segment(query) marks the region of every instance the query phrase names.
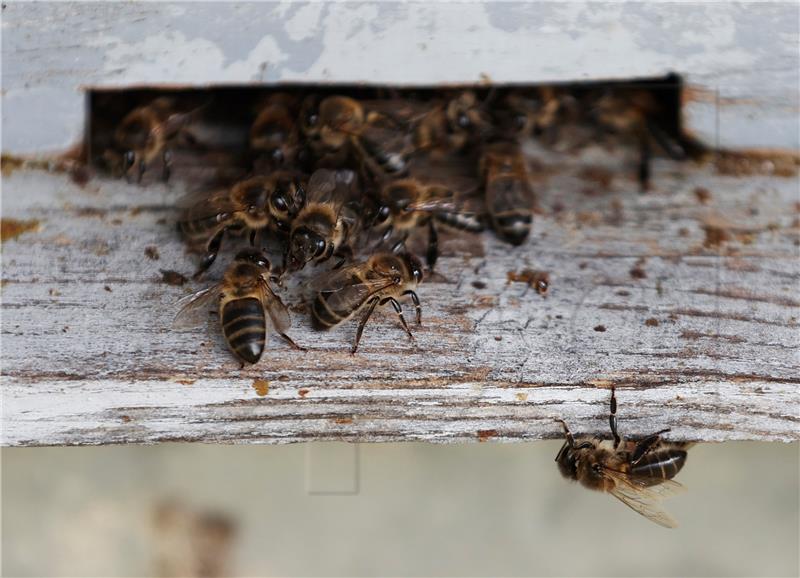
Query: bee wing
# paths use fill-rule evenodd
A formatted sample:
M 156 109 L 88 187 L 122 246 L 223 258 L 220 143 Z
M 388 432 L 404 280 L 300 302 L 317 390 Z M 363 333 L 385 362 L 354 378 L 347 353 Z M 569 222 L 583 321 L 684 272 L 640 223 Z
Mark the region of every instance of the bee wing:
M 222 286 L 220 282 L 209 287 L 183 297 L 176 304 L 179 308 L 172 324 L 173 328 L 182 328 L 196 325 L 204 319 L 211 305 L 220 298 Z
M 626 505 L 640 514 L 663 527 L 672 528 L 677 527 L 677 522 L 662 507 L 660 501 L 685 490 L 684 486 L 672 480 L 664 480 L 649 486 L 645 480 L 620 472 L 605 468 L 602 473 L 613 480 L 614 486 L 610 493 Z
M 307 200 L 313 202 L 324 202 L 328 201 L 332 198 L 333 194 L 337 187 L 336 171 L 327 169 L 318 169 L 310 177 L 307 187 Z
M 288 310 L 278 295 L 274 293 L 266 280 L 262 278 L 260 281 L 261 300 L 264 308 L 268 315 L 275 329 L 280 333 L 285 333 L 291 328 L 291 322 Z
M 391 278 L 382 278 L 345 286 L 333 291 L 324 291 L 327 303 L 330 308 L 334 310 L 344 310 L 353 309 L 361 305 L 373 295 L 389 287 L 395 283 Z
M 228 189 L 219 189 L 210 191 L 199 191 L 189 194 L 178 200 L 177 205 L 182 212 L 181 219 L 187 221 L 199 220 L 208 218 L 218 214 L 235 212 L 237 208 L 232 201 L 230 193 Z
M 313 285 L 315 291 L 324 295 L 329 305 L 334 308 L 349 309 L 360 304 L 370 296 L 391 286 L 395 281 L 390 277 L 380 277 L 362 280 L 359 276 L 358 281 L 354 282 L 356 270 L 363 268 L 363 265 L 356 264 L 344 268 L 328 272 L 315 281 Z
M 201 115 L 210 105 L 213 99 L 193 109 L 185 112 L 174 112 L 168 115 L 165 120 L 154 127 L 151 132 L 152 136 L 161 135 L 167 138 L 172 136 L 182 129 L 185 128 L 198 119 Z

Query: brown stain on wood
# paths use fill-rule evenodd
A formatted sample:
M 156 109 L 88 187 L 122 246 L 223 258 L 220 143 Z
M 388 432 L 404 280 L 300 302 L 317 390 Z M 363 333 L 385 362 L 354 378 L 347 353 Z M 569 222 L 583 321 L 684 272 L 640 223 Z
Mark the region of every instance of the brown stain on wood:
M 152 260 L 160 260 L 160 255 L 157 247 L 152 245 L 145 247 L 144 252 L 146 257 Z
M 660 324 L 658 320 L 659 319 L 653 318 L 652 317 L 645 320 L 645 325 L 649 327 L 658 327 Z
M 21 235 L 28 232 L 41 230 L 40 229 L 41 224 L 39 220 L 22 220 L 11 218 L 2 218 L 0 221 L 0 242 L 5 242 L 9 240 L 15 239 Z
M 698 201 L 702 204 L 708 204 L 712 197 L 711 191 L 705 187 L 696 187 L 693 192 Z
M 299 397 L 304 398 L 306 397 L 310 390 L 306 388 L 302 388 L 298 390 L 298 395 Z
M 718 247 L 732 238 L 731 229 L 732 225 L 727 220 L 717 217 L 713 217 L 705 220 L 701 225 L 705 235 L 703 246 L 707 248 L 711 248 Z
M 736 287 L 728 289 L 718 289 L 712 290 L 699 288 L 691 291 L 692 293 L 739 300 L 767 303 L 793 308 L 800 307 L 800 300 L 782 296 L 757 294 L 746 289 Z
M 687 340 L 710 339 L 724 340 L 733 343 L 745 343 L 747 340 L 739 336 L 709 333 L 687 330 L 681 332 L 680 337 Z
M 755 175 L 764 175 L 788 178 L 797 176 L 800 165 L 800 153 L 781 150 L 768 150 L 750 149 L 752 150 L 733 151 L 725 150 L 716 152 L 715 164 L 718 174 L 740 177 Z
M 183 286 L 187 281 L 188 283 L 188 278 L 177 271 L 160 269 L 162 276 L 161 281 L 167 285 L 178 286 Z
M 256 391 L 257 395 L 262 397 L 267 395 L 269 390 L 269 381 L 263 379 L 253 380 L 252 387 Z
M 491 438 L 497 436 L 498 434 L 497 430 L 493 429 L 483 429 L 476 432 L 477 438 L 479 442 L 485 442 Z
M 629 271 L 629 275 L 633 278 L 639 280 L 647 278 L 647 274 L 644 268 L 647 259 L 641 258 L 636 261 L 633 267 Z

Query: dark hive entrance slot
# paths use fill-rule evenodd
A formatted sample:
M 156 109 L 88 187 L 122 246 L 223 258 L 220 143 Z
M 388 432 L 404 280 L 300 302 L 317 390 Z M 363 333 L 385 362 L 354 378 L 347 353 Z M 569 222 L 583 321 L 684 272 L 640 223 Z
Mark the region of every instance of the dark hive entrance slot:
M 92 165 L 120 176 L 127 170 L 129 179 L 138 180 L 140 166 L 144 168 L 143 182 L 152 182 L 168 175 L 163 166 L 165 150 L 173 177 L 210 184 L 223 184 L 282 165 L 308 172 L 320 164 L 319 151 L 310 154 L 306 134 L 296 125 L 305 126 L 320 112 L 307 102 L 335 95 L 347 96 L 363 103 L 380 103 L 380 112 L 396 122 L 385 134 L 395 139 L 396 129 L 421 132 L 418 121 L 428 107 L 444 106 L 468 92 L 477 116 L 452 109 L 444 120 L 452 125 L 437 128 L 443 135 L 411 135 L 406 148 L 419 151 L 446 143 L 429 141 L 444 138 L 466 158 L 479 159 L 481 145 L 498 141 L 533 139 L 547 148 L 575 135 L 574 127 L 581 127 L 578 138 L 590 143 L 614 138 L 645 153 L 681 159 L 698 154 L 700 147 L 684 134 L 681 124 L 681 78 L 674 74 L 661 78 L 619 82 L 534 85 L 475 86 L 434 88 L 369 87 L 353 85 L 286 85 L 266 87 L 240 86 L 182 89 L 145 88 L 92 90 L 89 94 L 88 148 Z M 366 143 L 383 168 L 392 171 L 392 145 L 381 151 L 384 143 L 378 139 Z M 479 130 L 466 130 L 466 139 L 450 138 L 461 129 L 460 125 L 487 124 Z M 345 135 L 352 124 L 346 116 L 334 117 Z M 274 145 L 294 131 L 292 148 Z M 321 165 L 335 165 L 336 155 L 325 155 Z M 269 107 L 273 110 L 259 121 L 259 116 Z

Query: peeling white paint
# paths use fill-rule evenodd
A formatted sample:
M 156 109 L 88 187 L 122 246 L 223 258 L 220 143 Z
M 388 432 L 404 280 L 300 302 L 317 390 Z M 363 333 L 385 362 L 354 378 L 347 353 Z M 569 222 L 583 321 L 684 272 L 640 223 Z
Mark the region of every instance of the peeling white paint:
M 65 147 L 79 138 L 83 125 L 80 86 L 172 83 L 197 84 L 297 81 L 390 83 L 408 85 L 480 82 L 484 75 L 497 82 L 543 82 L 659 76 L 671 71 L 683 74 L 689 82 L 739 101 L 727 105 L 720 131 L 711 138 L 726 147 L 762 146 L 800 148 L 800 136 L 791 124 L 800 109 L 800 53 L 800 3 L 739 4 L 716 2 L 656 3 L 631 2 L 609 3 L 581 2 L 421 3 L 215 3 L 9 3 L 3 13 L 3 146 L 10 152 L 24 153 Z M 35 130 L 29 135 L 26 127 L 42 121 L 41 107 L 27 98 L 35 92 L 52 94 L 59 103 L 51 131 Z M 689 116 L 704 126 L 712 125 L 706 107 Z M 744 101 L 757 110 L 739 108 Z

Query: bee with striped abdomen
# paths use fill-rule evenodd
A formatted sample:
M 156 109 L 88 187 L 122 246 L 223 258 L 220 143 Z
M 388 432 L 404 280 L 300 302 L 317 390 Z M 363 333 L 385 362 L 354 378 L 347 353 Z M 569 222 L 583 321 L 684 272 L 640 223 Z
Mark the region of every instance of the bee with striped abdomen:
M 312 310 L 313 325 L 319 329 L 330 329 L 362 311 L 364 312 L 359 323 L 351 353 L 356 353 L 365 325 L 377 306 L 391 303 L 396 312 L 405 331 L 413 341 L 413 336 L 404 317 L 398 298 L 408 294 L 415 306 L 417 325 L 421 324 L 421 308 L 418 296 L 414 290 L 423 279 L 422 266 L 418 259 L 410 253 L 378 253 L 365 261 L 332 271 L 318 279 L 314 284 L 317 291 Z
M 282 301 L 273 291 L 270 284 L 271 263 L 262 252 L 251 247 L 239 252 L 220 283 L 188 296 L 180 301 L 181 308 L 176 316 L 175 325 L 180 326 L 196 321 L 200 312 L 206 312 L 210 306 L 216 302 L 223 335 L 229 348 L 241 362 L 253 364 L 259 361 L 265 347 L 268 325 L 272 328 L 295 349 L 303 350 L 286 333 L 291 325 L 288 311 Z
M 414 230 L 424 227 L 428 228 L 428 244 L 426 256 L 428 267 L 432 272 L 439 255 L 437 223 L 459 230 L 476 233 L 485 230 L 485 220 L 479 196 L 473 194 L 478 188 L 473 179 L 463 178 L 454 171 L 442 171 L 442 165 L 432 166 L 415 164 L 410 177 L 385 182 L 379 189 L 377 197 L 379 208 L 372 225 L 378 231 L 383 233 L 383 238 L 387 239 L 394 234 L 399 234 L 404 241 Z
M 305 204 L 305 191 L 294 173 L 283 171 L 277 171 L 267 176 L 257 176 L 238 182 L 230 188 L 191 196 L 181 202 L 184 211 L 177 225 L 191 248 L 202 251 L 204 255 L 196 277 L 208 269 L 215 260 L 226 232 L 249 233 L 253 245 L 258 232 L 265 231 L 284 236 L 288 234 L 291 222 Z
M 564 477 L 580 483 L 587 488 L 609 493 L 645 517 L 662 526 L 675 528 L 676 522 L 660 505 L 661 500 L 682 490 L 683 486 L 672 480 L 685 464 L 689 444 L 665 442 L 660 436 L 670 430 L 665 429 L 636 442 L 621 439 L 617 431 L 615 391 L 612 387 L 611 404 L 609 418 L 613 441 L 592 437 L 574 438 L 563 420 L 558 420 L 563 426 L 566 440 L 556 458 L 559 470 Z
M 320 169 L 312 174 L 307 187 L 307 202 L 291 223 L 286 258 L 288 271 L 296 271 L 301 269 L 309 262 L 323 262 L 335 255 L 343 259 L 352 254 L 352 246 L 361 228 L 361 203 L 357 177 L 353 171 Z
M 155 99 L 146 105 L 135 108 L 124 117 L 113 133 L 113 146 L 104 152 L 104 157 L 110 169 L 119 176 L 124 176 L 128 181 L 132 181 L 132 173 L 136 170 L 137 182 L 141 182 L 146 169 L 157 157 L 161 156 L 162 163 L 162 178 L 165 182 L 169 179 L 171 166 L 171 154 L 168 147 L 182 135 L 191 141 L 195 140 L 187 135 L 186 130 L 191 123 L 197 119 L 201 111 L 206 108 L 207 104 L 187 112 L 176 112 L 174 100 L 168 97 L 161 97 Z
M 534 200 L 525 159 L 518 145 L 510 142 L 499 142 L 485 146 L 482 152 L 480 163 L 487 212 L 494 230 L 500 238 L 513 245 L 520 245 L 526 240 L 530 233 L 533 217 Z

